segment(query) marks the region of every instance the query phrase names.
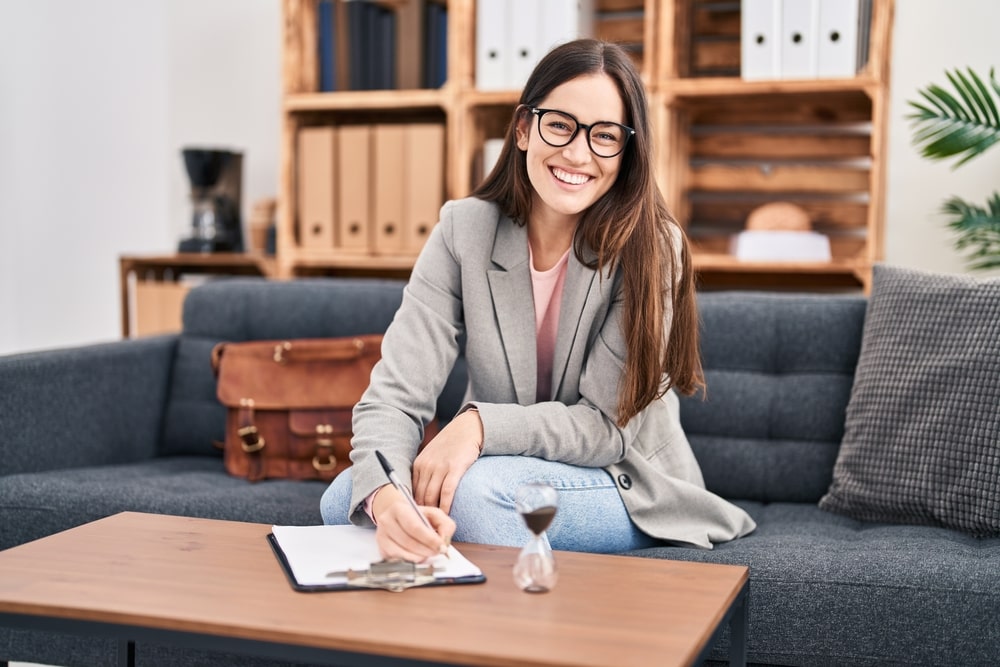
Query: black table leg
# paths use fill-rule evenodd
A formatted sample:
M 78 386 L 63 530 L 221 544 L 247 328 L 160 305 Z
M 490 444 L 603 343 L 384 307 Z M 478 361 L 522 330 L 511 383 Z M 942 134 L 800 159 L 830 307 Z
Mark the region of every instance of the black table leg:
M 748 593 L 745 589 L 742 595 L 740 595 L 734 606 L 730 620 L 730 650 L 729 661 L 730 667 L 746 667 L 746 645 L 748 630 Z
M 118 643 L 118 659 L 117 664 L 121 667 L 135 667 L 135 645 L 134 641 L 122 639 Z

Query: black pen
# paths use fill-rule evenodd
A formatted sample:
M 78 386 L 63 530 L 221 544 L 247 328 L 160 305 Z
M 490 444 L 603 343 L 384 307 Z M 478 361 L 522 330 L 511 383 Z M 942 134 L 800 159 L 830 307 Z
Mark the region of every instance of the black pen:
M 421 520 L 423 524 L 433 531 L 434 529 L 426 517 L 420 510 L 413 497 L 405 486 L 404 486 L 387 460 L 381 452 L 376 449 L 375 454 L 388 478 L 396 490 L 403 495 L 414 511 Z M 449 546 L 446 541 L 442 553 L 449 558 L 448 549 Z

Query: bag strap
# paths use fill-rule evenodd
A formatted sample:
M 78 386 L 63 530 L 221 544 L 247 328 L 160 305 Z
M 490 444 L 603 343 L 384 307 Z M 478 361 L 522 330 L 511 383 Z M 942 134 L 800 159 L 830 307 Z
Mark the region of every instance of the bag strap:
M 211 365 L 214 375 L 218 377 L 226 347 L 242 345 L 270 346 L 274 362 L 281 364 L 292 362 L 323 361 L 337 361 L 354 359 L 371 352 L 373 347 L 377 353 L 381 340 L 381 335 L 368 335 L 337 339 L 311 339 L 272 341 L 255 341 L 244 343 L 221 342 L 215 345 L 211 352 Z
M 354 337 L 335 341 L 327 340 L 315 340 L 283 341 L 275 343 L 273 359 L 277 363 L 333 360 L 348 360 L 360 357 L 365 353 L 368 343 L 363 337 Z

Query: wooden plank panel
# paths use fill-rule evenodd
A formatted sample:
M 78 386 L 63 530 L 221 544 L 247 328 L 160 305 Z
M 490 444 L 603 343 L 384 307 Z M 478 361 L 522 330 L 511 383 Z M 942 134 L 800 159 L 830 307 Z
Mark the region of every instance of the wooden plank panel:
M 302 15 L 300 27 L 301 33 L 301 58 L 300 62 L 301 70 L 300 92 L 317 92 L 319 88 L 318 27 L 318 7 L 316 2 L 312 0 L 305 0 L 302 4 L 301 9 Z
M 596 0 L 595 5 L 595 11 L 602 12 L 640 11 L 644 9 L 644 0 Z
M 741 15 L 739 9 L 695 7 L 694 12 L 694 34 L 701 36 L 724 36 L 739 39 L 741 31 Z
M 868 207 L 867 203 L 836 200 L 829 201 L 803 200 L 796 200 L 792 202 L 801 207 L 809 216 L 814 229 L 826 228 L 837 229 L 864 229 L 867 223 Z M 735 201 L 724 199 L 700 200 L 693 202 L 691 212 L 692 220 L 701 223 L 719 226 L 727 226 L 742 228 L 751 211 L 766 202 L 758 200 L 747 200 Z
M 620 17 L 612 16 L 606 17 L 598 16 L 595 22 L 595 34 L 600 39 L 613 42 L 631 44 L 642 44 L 644 35 L 644 22 L 642 17 Z
M 866 157 L 870 154 L 870 137 L 863 134 L 834 134 L 822 135 L 800 134 L 758 134 L 747 132 L 694 133 L 691 145 L 692 155 L 696 157 L 737 158 L 771 157 L 776 158 L 833 158 Z
M 836 192 L 854 192 L 867 191 L 869 184 L 869 173 L 867 169 L 833 166 L 795 165 L 777 165 L 764 169 L 756 165 L 734 165 L 708 164 L 692 166 L 690 189 L 725 192 L 815 192 L 819 193 Z
M 863 94 L 853 94 L 847 95 L 834 94 L 765 96 L 727 97 L 723 96 L 704 100 L 692 100 L 683 104 L 689 114 L 692 125 L 774 125 L 833 125 L 871 122 L 871 100 Z
M 740 42 L 736 40 L 716 40 L 708 41 L 696 39 L 693 48 L 693 67 L 697 70 L 733 70 L 738 71 L 740 67 Z

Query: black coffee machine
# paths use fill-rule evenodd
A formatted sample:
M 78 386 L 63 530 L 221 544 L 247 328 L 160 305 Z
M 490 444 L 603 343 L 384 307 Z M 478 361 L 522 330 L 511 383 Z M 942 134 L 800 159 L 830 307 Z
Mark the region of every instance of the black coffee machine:
M 180 241 L 178 251 L 184 253 L 240 252 L 244 249 L 240 209 L 241 205 L 242 153 L 224 150 L 201 148 L 184 148 L 182 152 L 184 163 L 191 185 L 192 217 L 191 237 Z

